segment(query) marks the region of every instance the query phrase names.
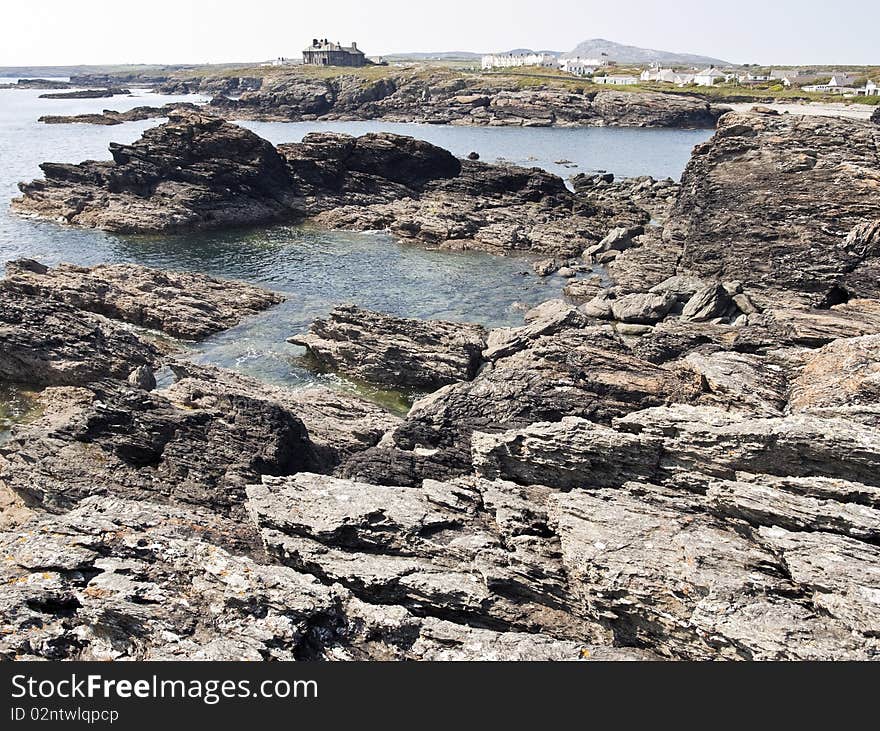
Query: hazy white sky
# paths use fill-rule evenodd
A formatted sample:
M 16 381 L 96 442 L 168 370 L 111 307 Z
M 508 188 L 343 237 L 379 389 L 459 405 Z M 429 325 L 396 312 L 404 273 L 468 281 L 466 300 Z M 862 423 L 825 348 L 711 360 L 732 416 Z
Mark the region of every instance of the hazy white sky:
M 129 63 L 194 63 L 262 60 L 281 55 L 296 56 L 314 35 L 350 43 L 354 39 L 370 56 L 393 52 L 457 50 L 494 51 L 522 47 L 569 51 L 581 40 L 599 37 L 634 45 L 713 56 L 740 63 L 827 63 L 880 65 L 880 1 L 876 0 L 702 0 L 624 0 L 436 0 L 427 4 L 408 0 L 243 0 L 207 2 L 192 0 L 148 0 L 136 3 L 125 0 L 18 0 L 0 5 L 0 66 Z

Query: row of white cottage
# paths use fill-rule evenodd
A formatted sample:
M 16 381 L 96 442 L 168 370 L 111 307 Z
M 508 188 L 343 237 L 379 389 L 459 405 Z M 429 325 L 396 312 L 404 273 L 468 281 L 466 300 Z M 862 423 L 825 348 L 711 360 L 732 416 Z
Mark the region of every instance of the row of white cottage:
M 750 74 L 742 75 L 710 67 L 711 68 L 690 72 L 681 72 L 670 69 L 651 68 L 641 73 L 640 80 L 646 82 L 670 83 L 679 86 L 685 86 L 693 84 L 699 86 L 713 86 L 717 83 L 737 80 L 741 82 L 758 80 Z
M 611 65 L 607 59 L 583 58 L 563 58 L 547 53 L 524 53 L 520 54 L 491 54 L 482 57 L 482 70 L 501 68 L 533 67 L 558 69 L 577 76 L 591 76 L 594 83 L 618 86 L 636 85 L 640 82 L 652 82 L 669 83 L 681 87 L 692 85 L 710 87 L 718 83 L 727 83 L 734 81 L 745 84 L 766 82 L 776 80 L 787 86 L 793 85 L 792 73 L 773 72 L 769 75 L 758 75 L 751 73 L 738 73 L 713 67 L 692 72 L 683 72 L 655 67 L 643 71 L 639 77 L 607 74 L 596 76 L 596 72 Z M 854 88 L 850 85 L 852 80 L 848 74 L 837 74 L 824 84 L 801 87 L 806 91 L 810 91 L 868 96 L 880 95 L 880 87 L 870 80 L 864 88 Z
M 482 69 L 487 70 L 501 68 L 534 67 L 558 69 L 579 76 L 586 76 L 594 74 L 599 69 L 610 65 L 608 60 L 592 58 L 561 58 L 553 54 L 539 53 L 521 54 L 490 54 L 482 57 Z
M 677 72 L 671 69 L 650 68 L 641 74 L 640 80 L 646 82 L 661 82 L 684 86 L 693 84 L 699 86 L 713 86 L 717 83 L 724 83 L 735 81 L 746 84 L 773 81 L 779 81 L 789 88 L 795 83 L 785 74 L 774 72 L 769 75 L 739 74 L 711 67 L 694 73 Z M 880 96 L 880 86 L 869 80 L 864 87 L 852 87 L 853 77 L 848 74 L 835 74 L 827 83 L 801 86 L 803 90 L 809 92 L 835 93 L 862 96 Z

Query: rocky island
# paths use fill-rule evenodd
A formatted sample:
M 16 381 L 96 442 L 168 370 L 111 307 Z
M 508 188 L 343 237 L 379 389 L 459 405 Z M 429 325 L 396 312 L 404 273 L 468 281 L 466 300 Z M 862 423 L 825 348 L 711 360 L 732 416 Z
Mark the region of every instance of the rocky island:
M 580 178 L 572 192 L 546 172 L 463 161 L 427 143 L 391 135 L 308 135 L 301 144 L 274 146 L 237 126 L 203 115 L 175 117 L 130 146 L 112 146 L 113 162 L 44 166 L 45 180 L 23 185 L 16 211 L 109 230 L 157 230 L 309 218 L 328 226 L 381 227 L 433 246 L 541 253 L 589 276 L 571 281 L 568 295 L 531 309 L 520 327 L 494 329 L 393 317 L 353 305 L 338 308 L 295 337 L 321 367 L 382 386 L 430 390 L 401 418 L 353 394 L 327 389 L 289 390 L 188 360 L 166 337 L 200 338 L 274 305 L 278 296 L 255 288 L 154 270 L 12 264 L 0 286 L 0 379 L 40 387 L 37 410 L 0 445 L 0 484 L 4 505 L 0 657 L 36 659 L 597 659 L 863 660 L 880 658 L 880 156 L 880 125 L 755 112 L 724 114 L 714 137 L 696 150 L 679 186 Z

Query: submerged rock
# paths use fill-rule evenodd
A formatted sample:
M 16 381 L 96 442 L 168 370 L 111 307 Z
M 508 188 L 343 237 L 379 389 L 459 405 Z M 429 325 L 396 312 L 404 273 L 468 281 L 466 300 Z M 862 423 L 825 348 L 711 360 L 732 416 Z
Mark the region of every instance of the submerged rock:
M 304 346 L 320 367 L 344 373 L 369 382 L 392 388 L 413 388 L 419 390 L 433 390 L 452 383 L 473 379 L 482 363 L 481 353 L 485 346 L 485 330 L 479 326 L 463 323 L 408 319 L 368 311 L 352 306 L 335 307 L 326 319 L 316 320 L 306 335 L 291 338 L 290 342 Z

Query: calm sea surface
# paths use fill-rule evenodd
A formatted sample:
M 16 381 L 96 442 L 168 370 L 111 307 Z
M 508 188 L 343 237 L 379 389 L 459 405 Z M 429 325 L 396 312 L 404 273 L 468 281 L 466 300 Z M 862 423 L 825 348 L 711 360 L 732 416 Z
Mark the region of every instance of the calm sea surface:
M 334 378 L 312 374 L 298 362 L 303 350 L 284 342 L 289 335 L 305 330 L 313 319 L 327 313 L 335 304 L 347 302 L 402 316 L 479 322 L 491 326 L 520 324 L 524 308 L 558 295 L 564 282 L 556 277 L 540 279 L 532 275 L 529 261 L 471 252 L 457 253 L 428 251 L 381 233 L 329 232 L 306 226 L 283 226 L 170 236 L 125 236 L 71 228 L 19 218 L 9 212 L 8 201 L 17 194 L 17 182 L 40 177 L 40 161 L 74 162 L 109 158 L 108 142 L 130 143 L 159 121 L 151 120 L 108 127 L 88 125 L 47 125 L 36 122 L 40 115 L 98 112 L 105 108 L 123 111 L 138 105 L 201 100 L 196 96 L 164 96 L 137 90 L 132 96 L 90 100 L 39 100 L 40 90 L 0 90 L 0 262 L 26 256 L 50 264 L 63 261 L 89 265 L 100 262 L 132 262 L 160 268 L 197 271 L 261 285 L 285 294 L 285 304 L 191 348 L 195 359 L 236 369 L 278 384 L 297 385 Z M 312 130 L 334 130 L 356 134 L 383 130 L 421 137 L 462 156 L 476 150 L 484 161 L 503 160 L 547 169 L 564 176 L 600 169 L 624 176 L 679 177 L 695 145 L 709 138 L 710 131 L 610 129 L 477 128 L 371 122 L 337 123 L 246 123 L 247 127 L 275 143 L 297 141 Z

